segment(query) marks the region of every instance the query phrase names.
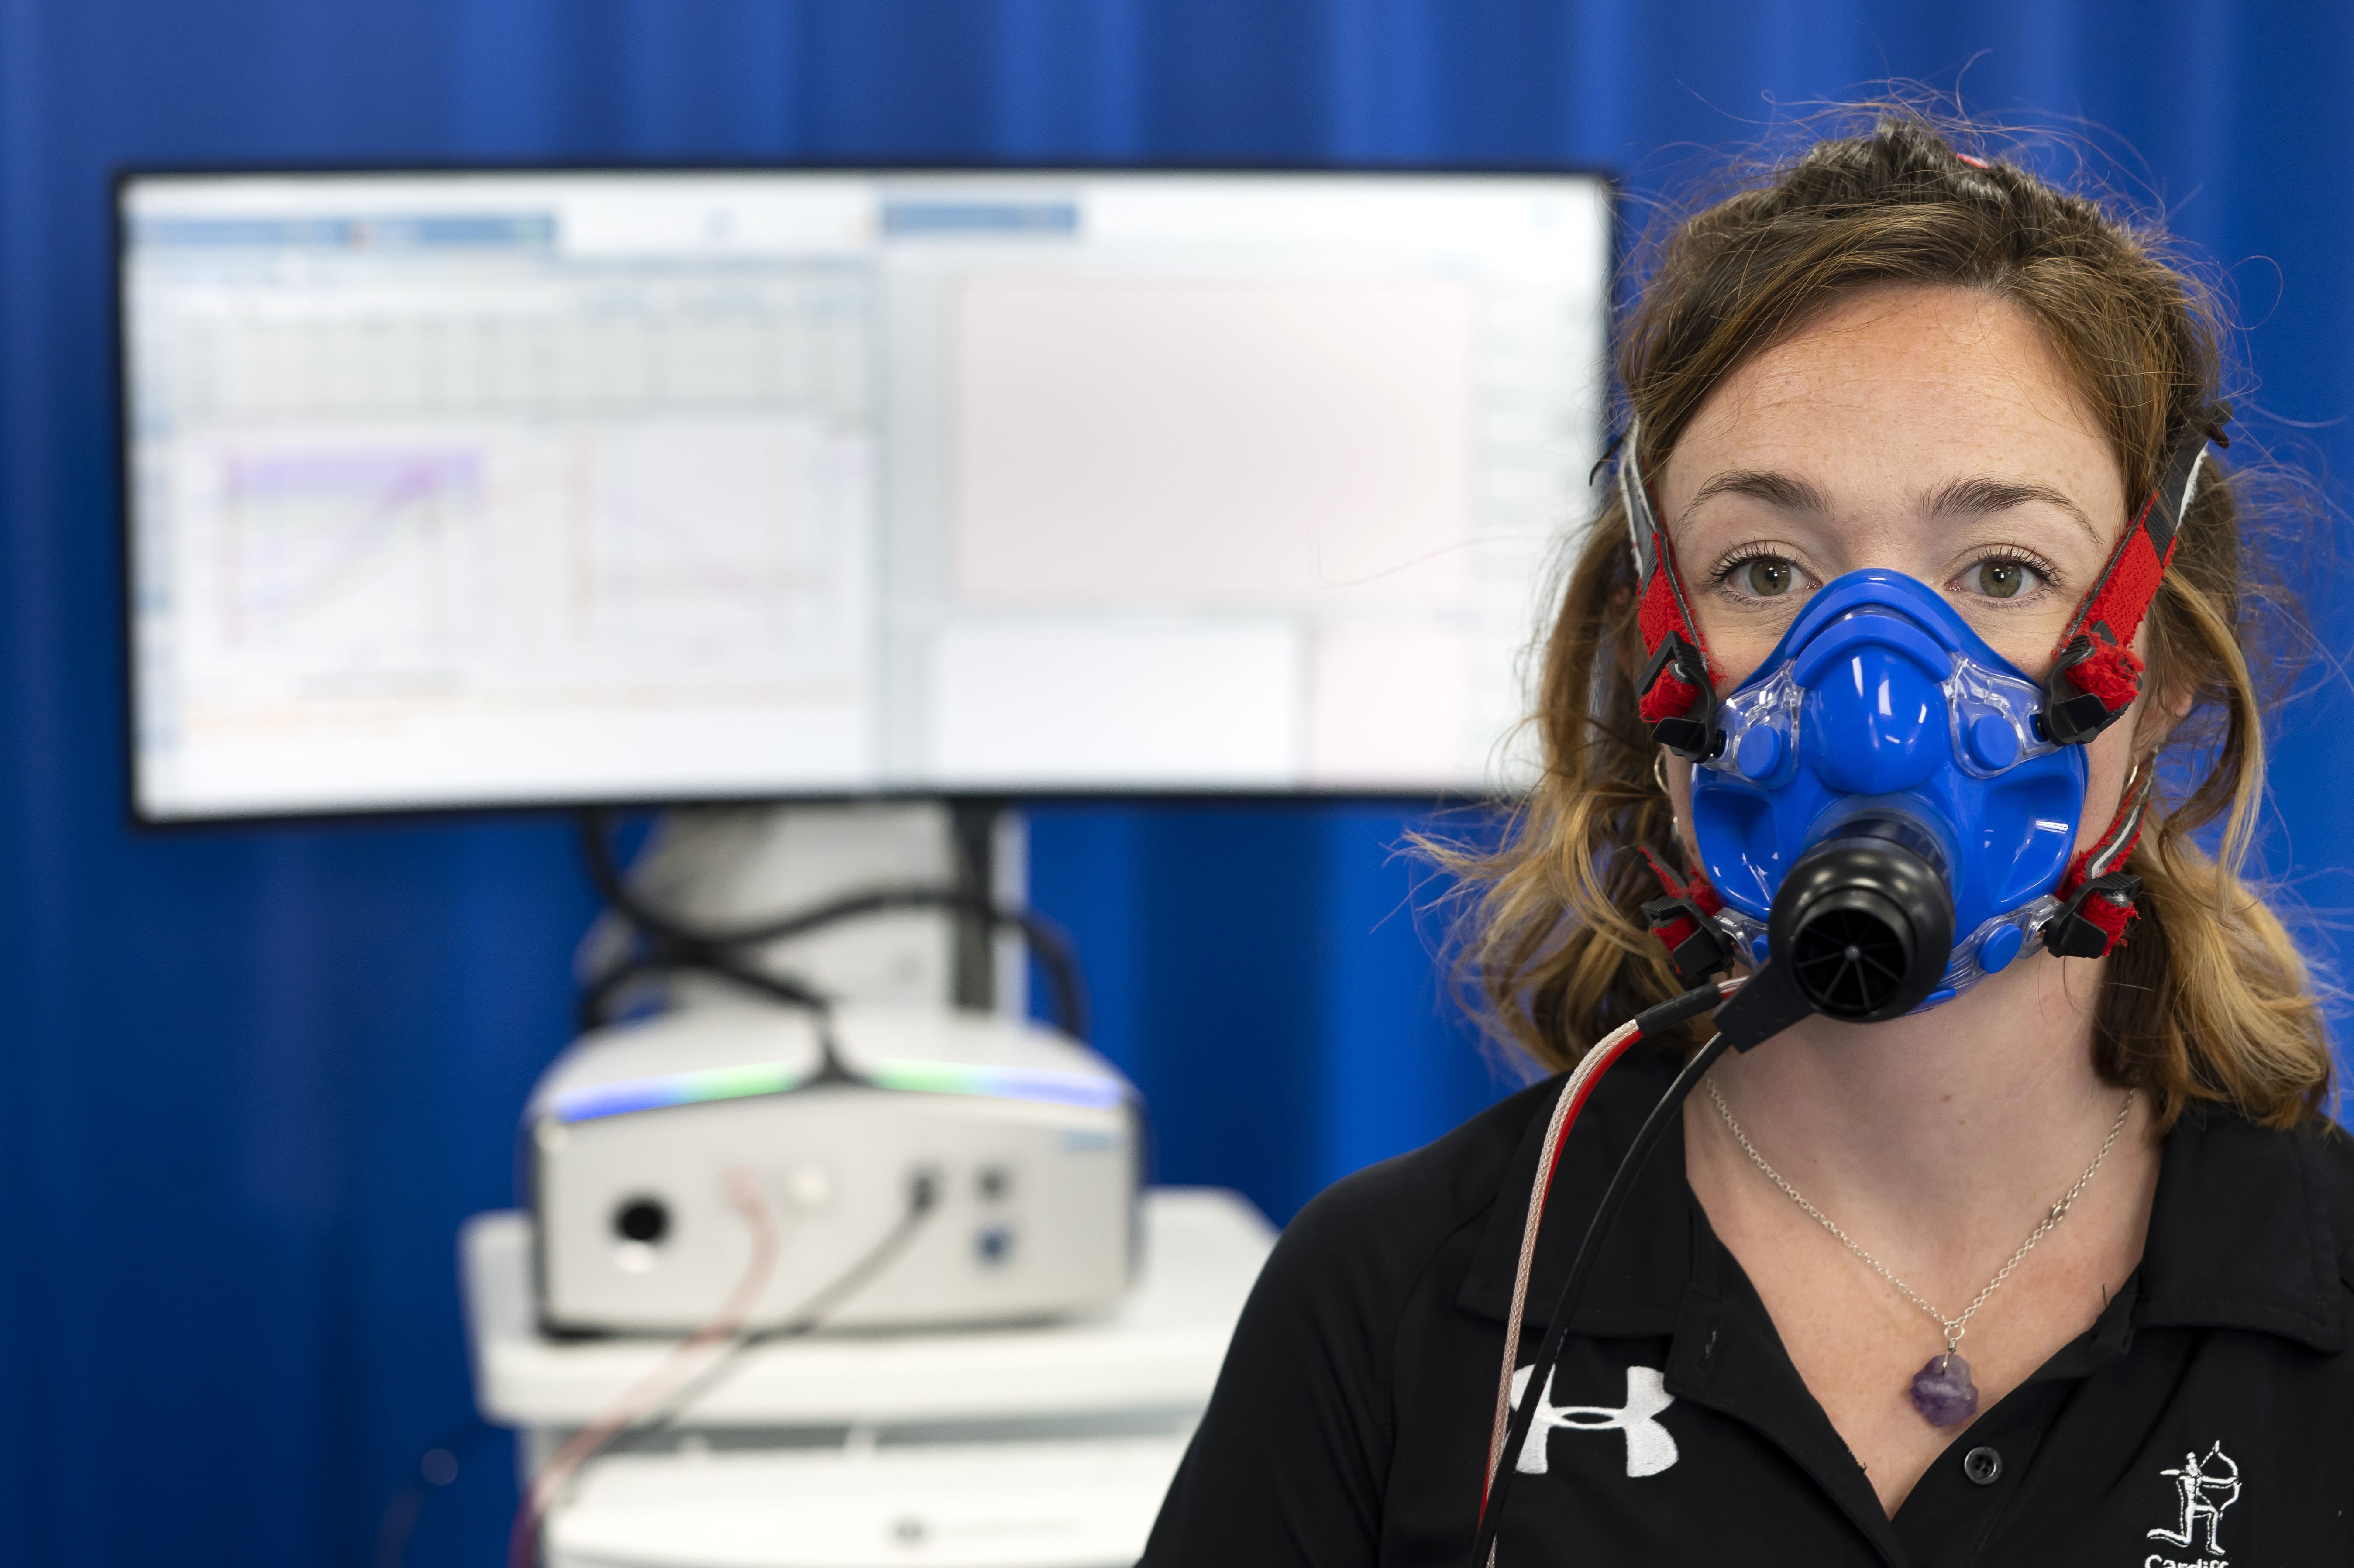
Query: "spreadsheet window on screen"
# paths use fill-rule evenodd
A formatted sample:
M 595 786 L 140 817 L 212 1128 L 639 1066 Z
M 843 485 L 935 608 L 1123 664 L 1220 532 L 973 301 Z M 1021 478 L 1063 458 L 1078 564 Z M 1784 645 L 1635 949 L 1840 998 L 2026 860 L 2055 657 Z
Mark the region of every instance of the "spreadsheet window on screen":
M 1571 175 L 904 173 L 145 175 L 121 196 L 136 805 L 151 821 L 514 804 L 947 792 L 1423 792 L 1510 789 L 1526 769 L 1513 738 L 1553 563 L 1595 507 L 1586 479 L 1600 445 L 1611 217 L 1602 182 Z

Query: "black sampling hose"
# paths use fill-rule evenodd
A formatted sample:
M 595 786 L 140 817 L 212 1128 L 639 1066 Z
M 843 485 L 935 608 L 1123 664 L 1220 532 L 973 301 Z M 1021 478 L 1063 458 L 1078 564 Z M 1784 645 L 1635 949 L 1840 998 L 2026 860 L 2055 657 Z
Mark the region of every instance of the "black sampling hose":
M 800 1005 L 822 1005 L 822 999 L 798 982 L 777 980 L 748 959 L 744 950 L 805 935 L 839 922 L 912 910 L 938 909 L 981 916 L 998 928 L 1018 930 L 1044 971 L 1055 999 L 1057 1022 L 1076 1040 L 1087 1041 L 1091 1023 L 1085 989 L 1070 938 L 1058 926 L 1029 910 L 1002 906 L 984 895 L 952 887 L 915 885 L 881 887 L 846 895 L 807 909 L 762 920 L 726 926 L 700 926 L 653 907 L 631 888 L 612 851 L 604 813 L 591 810 L 580 815 L 584 856 L 594 887 L 608 905 L 652 940 L 652 950 L 598 978 L 584 998 L 584 1020 L 593 1003 L 599 1022 L 605 1005 L 626 980 L 671 970 L 690 969 L 717 974 Z

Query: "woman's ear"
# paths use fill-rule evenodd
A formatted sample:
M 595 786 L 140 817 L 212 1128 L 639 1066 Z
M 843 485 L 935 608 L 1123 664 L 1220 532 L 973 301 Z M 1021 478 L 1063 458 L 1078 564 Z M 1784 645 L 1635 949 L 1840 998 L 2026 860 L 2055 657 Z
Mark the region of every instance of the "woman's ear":
M 2161 657 L 2153 646 L 2158 612 L 2169 593 L 2185 594 L 2182 585 L 2170 575 L 2162 580 L 2150 614 L 2146 617 L 2134 640 L 2133 653 L 2145 662 L 2141 694 L 2134 705 L 2133 736 L 2136 755 L 2152 757 L 2178 726 L 2187 720 L 2199 699 L 2199 683 L 2186 676 L 2182 660 Z
M 2134 722 L 2135 750 L 2139 756 L 2151 757 L 2163 746 L 2174 729 L 2187 720 L 2198 699 L 2196 683 L 2171 676 L 2149 683 L 2136 705 L 2137 710 Z

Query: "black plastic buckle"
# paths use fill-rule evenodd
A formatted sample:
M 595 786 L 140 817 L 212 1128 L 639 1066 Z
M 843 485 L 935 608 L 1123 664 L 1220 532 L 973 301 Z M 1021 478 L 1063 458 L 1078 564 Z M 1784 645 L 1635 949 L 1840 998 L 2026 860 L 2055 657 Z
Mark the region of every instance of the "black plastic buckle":
M 2066 672 L 2092 657 L 2097 646 L 2089 636 L 2080 634 L 2062 652 L 2046 678 L 2044 705 L 2035 719 L 2035 726 L 2044 739 L 2059 745 L 2081 745 L 2091 741 L 2124 714 L 2125 709 L 2109 710 L 2097 695 L 2079 690 L 2065 679 Z
M 1685 759 L 1695 763 L 1712 759 L 1723 751 L 1726 738 L 1716 723 L 1717 703 L 1705 653 L 1681 634 L 1670 632 L 1654 653 L 1637 685 L 1638 697 L 1649 694 L 1663 673 L 1670 673 L 1697 692 L 1691 708 L 1685 715 L 1662 718 L 1651 726 L 1652 739 Z
M 2137 874 L 2117 870 L 2086 881 L 2042 927 L 2042 943 L 2054 956 L 2063 958 L 2100 958 L 2108 951 L 2110 934 L 2079 912 L 2088 897 L 2101 896 L 2120 906 L 2132 904 L 2143 891 L 2143 880 Z
M 1690 895 L 1671 895 L 1641 905 L 1640 913 L 1656 937 L 1681 917 L 1691 920 L 1694 932 L 1669 951 L 1669 959 L 1680 983 L 1689 988 L 1729 968 L 1734 955 L 1733 942 Z

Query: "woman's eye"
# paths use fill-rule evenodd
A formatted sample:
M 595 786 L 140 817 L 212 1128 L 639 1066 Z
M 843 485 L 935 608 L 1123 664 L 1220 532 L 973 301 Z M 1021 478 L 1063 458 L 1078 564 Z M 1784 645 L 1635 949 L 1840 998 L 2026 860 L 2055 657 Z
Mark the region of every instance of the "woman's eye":
M 1778 557 L 1760 556 L 1738 563 L 1727 577 L 1736 589 L 1758 598 L 1773 598 L 1787 594 L 1796 583 L 1796 568 L 1791 562 Z
M 1997 559 L 1981 562 L 1968 569 L 1964 576 L 1965 583 L 1974 591 L 1990 599 L 2007 599 L 2017 597 L 2041 580 L 2041 573 L 2022 561 Z

